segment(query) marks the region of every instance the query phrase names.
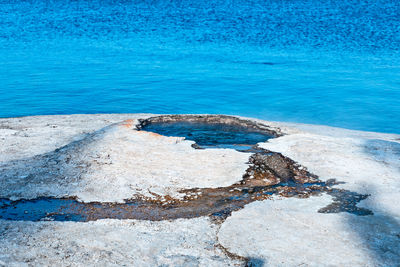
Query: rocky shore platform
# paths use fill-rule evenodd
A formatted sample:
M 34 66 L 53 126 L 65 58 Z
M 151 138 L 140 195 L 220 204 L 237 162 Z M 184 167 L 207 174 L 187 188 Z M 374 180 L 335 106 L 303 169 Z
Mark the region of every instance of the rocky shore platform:
M 0 266 L 400 266 L 400 135 L 356 131 L 324 126 L 266 121 L 235 116 L 213 115 L 99 114 L 89 115 L 38 116 L 0 119 Z

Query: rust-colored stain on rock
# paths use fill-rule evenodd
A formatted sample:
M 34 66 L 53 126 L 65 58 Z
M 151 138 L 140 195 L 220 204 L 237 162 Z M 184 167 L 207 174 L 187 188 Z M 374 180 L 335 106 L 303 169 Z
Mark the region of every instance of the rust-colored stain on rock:
M 129 119 L 124 121 L 120 124 L 124 127 L 127 128 L 132 128 L 134 125 L 134 121 L 133 119 Z

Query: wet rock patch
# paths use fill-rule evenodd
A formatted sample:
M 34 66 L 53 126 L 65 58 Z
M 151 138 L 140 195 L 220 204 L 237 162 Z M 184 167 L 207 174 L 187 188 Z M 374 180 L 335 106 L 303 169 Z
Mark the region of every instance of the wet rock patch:
M 358 194 L 358 193 L 336 188 L 329 188 L 327 191 L 328 194 L 333 197 L 333 203 L 332 203 L 325 207 L 320 209 L 318 212 L 323 213 L 333 213 L 346 212 L 360 216 L 373 215 L 372 211 L 368 209 L 358 207 L 357 204 L 361 201 L 369 197 L 369 194 Z

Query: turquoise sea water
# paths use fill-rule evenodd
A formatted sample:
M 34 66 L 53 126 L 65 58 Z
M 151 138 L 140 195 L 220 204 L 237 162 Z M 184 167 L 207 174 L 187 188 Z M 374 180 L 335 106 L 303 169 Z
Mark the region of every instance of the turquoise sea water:
M 46 114 L 151 112 L 156 113 L 212 113 L 235 114 L 273 120 L 322 124 L 364 130 L 400 133 L 400 1 L 380 0 L 303 1 L 293 0 L 240 1 L 94 1 L 40 0 L 22 1 L 0 0 L 0 117 Z

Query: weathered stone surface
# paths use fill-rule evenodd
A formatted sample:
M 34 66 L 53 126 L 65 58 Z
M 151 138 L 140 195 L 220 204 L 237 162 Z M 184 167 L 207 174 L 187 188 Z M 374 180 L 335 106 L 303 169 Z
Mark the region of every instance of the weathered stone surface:
M 241 210 L 233 213 L 222 225 L 218 237 L 222 245 L 231 252 L 246 257 L 256 258 L 266 266 L 397 266 L 400 258 L 400 246 L 399 229 L 399 223 L 395 217 L 389 215 L 357 216 L 346 213 L 323 214 L 316 211 L 331 202 L 330 197 L 326 195 L 322 197 L 313 197 L 305 199 L 286 198 L 282 199 L 265 200 L 261 202 L 253 202 Z
M 103 220 L 87 223 L 61 222 L 41 222 L 37 223 L 27 222 L 14 222 L 0 221 L 0 235 L 1 239 L 0 254 L 0 266 L 119 266 L 244 266 L 245 260 L 239 257 L 235 259 L 227 255 L 220 247 L 216 235 L 220 226 L 212 224 L 208 218 L 197 218 L 199 219 L 155 222 L 128 220 Z
M 156 222 L 123 220 L 105 220 L 85 223 L 63 222 L 12 222 L 0 220 L 0 266 L 47 265 L 77 266 L 98 265 L 210 265 L 221 266 L 245 264 L 246 258 L 255 264 L 282 266 L 304 265 L 313 266 L 396 266 L 400 260 L 400 204 L 400 145 L 398 135 L 360 132 L 327 127 L 256 121 L 273 129 L 280 129 L 281 136 L 259 145 L 265 149 L 281 153 L 249 162 L 255 166 L 268 165 L 258 171 L 247 163 L 250 155 L 229 149 L 193 149 L 192 142 L 173 137 L 165 137 L 150 133 L 136 131 L 135 126 L 139 119 L 150 118 L 145 114 L 107 114 L 99 115 L 42 116 L 21 118 L 0 119 L 0 197 L 27 198 L 42 196 L 78 196 L 81 200 L 120 201 L 138 193 L 157 200 L 160 196 L 184 197 L 178 191 L 199 187 L 209 187 L 217 191 L 219 187 L 230 186 L 242 180 L 246 186 L 252 187 L 275 184 L 285 180 L 313 181 L 313 176 L 307 176 L 303 166 L 324 181 L 335 178 L 342 183 L 333 186 L 370 195 L 357 205 L 372 210 L 375 215 L 359 216 L 343 213 L 321 213 L 317 212 L 332 203 L 332 197 L 326 194 L 308 198 L 282 197 L 253 202 L 238 211 L 228 212 L 226 221 L 212 221 L 205 217 Z M 282 160 L 285 156 L 291 158 L 293 162 Z M 282 168 L 287 163 L 296 168 Z

